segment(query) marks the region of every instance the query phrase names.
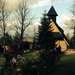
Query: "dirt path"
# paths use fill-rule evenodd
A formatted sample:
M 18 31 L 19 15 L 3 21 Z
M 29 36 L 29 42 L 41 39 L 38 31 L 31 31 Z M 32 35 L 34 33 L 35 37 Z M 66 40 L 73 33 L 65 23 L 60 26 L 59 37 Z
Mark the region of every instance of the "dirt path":
M 64 53 L 66 55 L 74 55 L 75 54 L 75 50 L 71 49 L 67 49 L 69 50 L 65 50 Z

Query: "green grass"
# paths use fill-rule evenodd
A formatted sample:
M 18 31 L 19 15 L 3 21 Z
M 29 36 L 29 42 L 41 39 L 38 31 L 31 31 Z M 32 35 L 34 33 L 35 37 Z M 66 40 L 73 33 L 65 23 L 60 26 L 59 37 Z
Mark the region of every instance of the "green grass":
M 56 64 L 52 69 L 51 73 L 48 75 L 74 75 L 75 73 L 75 55 L 63 55 L 60 60 L 60 61 L 56 63 Z M 33 60 L 34 59 L 34 55 L 35 57 L 37 52 L 33 52 L 31 53 L 27 53 L 26 55 L 28 58 Z
M 56 63 L 56 64 L 52 69 L 50 73 L 51 74 L 46 74 L 49 75 L 75 75 L 75 55 L 63 55 L 60 60 L 60 61 Z M 25 54 L 25 58 L 26 57 L 30 60 L 36 61 L 35 60 L 35 58 L 33 58 L 37 55 L 35 54 L 39 55 L 37 53 L 33 52 L 31 53 L 29 53 Z M 5 61 L 5 58 L 2 56 L 0 56 L 0 70 L 1 70 L 3 65 Z
M 27 53 L 23 56 L 26 58 L 28 59 L 26 60 L 31 60 L 32 62 L 36 62 L 34 61 L 38 60 L 38 51 L 35 51 Z
M 50 74 L 53 75 L 75 75 L 75 55 L 64 55 L 61 59 L 59 63 L 56 64 L 56 66 L 54 66 L 54 71 Z
M 4 57 L 0 55 L 0 72 L 4 64 L 5 60 L 5 58 Z
M 56 63 L 56 64 L 52 69 L 49 75 L 75 75 L 75 55 L 63 55 L 60 60 L 60 61 Z M 35 55 L 36 55 L 35 52 L 31 52 L 33 53 L 29 53 L 25 56 L 27 56 L 31 59 L 33 60 Z M 47 75 L 48 75 L 48 74 L 47 73 Z

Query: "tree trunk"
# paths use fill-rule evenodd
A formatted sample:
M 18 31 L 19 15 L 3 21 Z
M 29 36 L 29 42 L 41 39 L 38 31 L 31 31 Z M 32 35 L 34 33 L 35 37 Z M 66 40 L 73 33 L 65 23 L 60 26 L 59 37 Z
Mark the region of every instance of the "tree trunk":
M 20 38 L 20 49 L 22 52 L 22 45 L 23 35 L 24 31 L 23 30 L 23 25 L 25 24 L 22 23 L 21 35 Z
M 4 11 L 2 7 L 2 11 L 3 23 L 3 29 L 4 33 L 3 31 L 4 43 L 4 53 L 5 51 L 5 47 L 6 43 L 5 32 L 6 31 L 5 24 L 5 20 Z

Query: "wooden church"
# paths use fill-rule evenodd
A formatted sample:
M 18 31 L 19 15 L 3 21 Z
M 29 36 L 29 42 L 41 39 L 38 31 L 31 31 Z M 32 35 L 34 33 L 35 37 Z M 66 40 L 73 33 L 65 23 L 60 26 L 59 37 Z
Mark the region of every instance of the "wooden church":
M 56 41 L 56 44 L 61 46 L 62 51 L 66 50 L 69 44 L 69 42 L 64 33 L 64 30 L 57 24 L 56 19 L 56 18 L 58 15 L 55 10 L 53 6 L 52 6 L 48 12 L 47 15 L 49 18 L 51 22 L 50 23 L 50 24 L 52 27 L 53 36 Z

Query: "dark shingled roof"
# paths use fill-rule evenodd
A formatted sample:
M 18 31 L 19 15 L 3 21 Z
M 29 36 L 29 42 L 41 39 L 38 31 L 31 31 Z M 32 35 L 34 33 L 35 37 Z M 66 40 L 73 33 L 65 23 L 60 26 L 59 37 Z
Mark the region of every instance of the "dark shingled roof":
M 60 33 L 58 32 L 53 32 L 53 38 L 56 40 L 63 40 L 64 36 Z
M 54 24 L 57 26 L 58 29 L 59 29 L 60 33 L 58 32 L 58 33 L 54 33 L 54 36 L 56 36 L 56 38 L 59 38 L 61 40 L 62 38 L 65 38 L 66 41 L 67 41 L 68 44 L 69 44 L 69 40 L 66 37 L 63 30 L 57 23 Z M 60 34 L 60 33 L 62 33 Z M 58 37 L 58 36 L 60 36 Z
M 49 16 L 58 16 L 58 15 L 55 10 L 53 6 L 52 6 L 47 14 Z

